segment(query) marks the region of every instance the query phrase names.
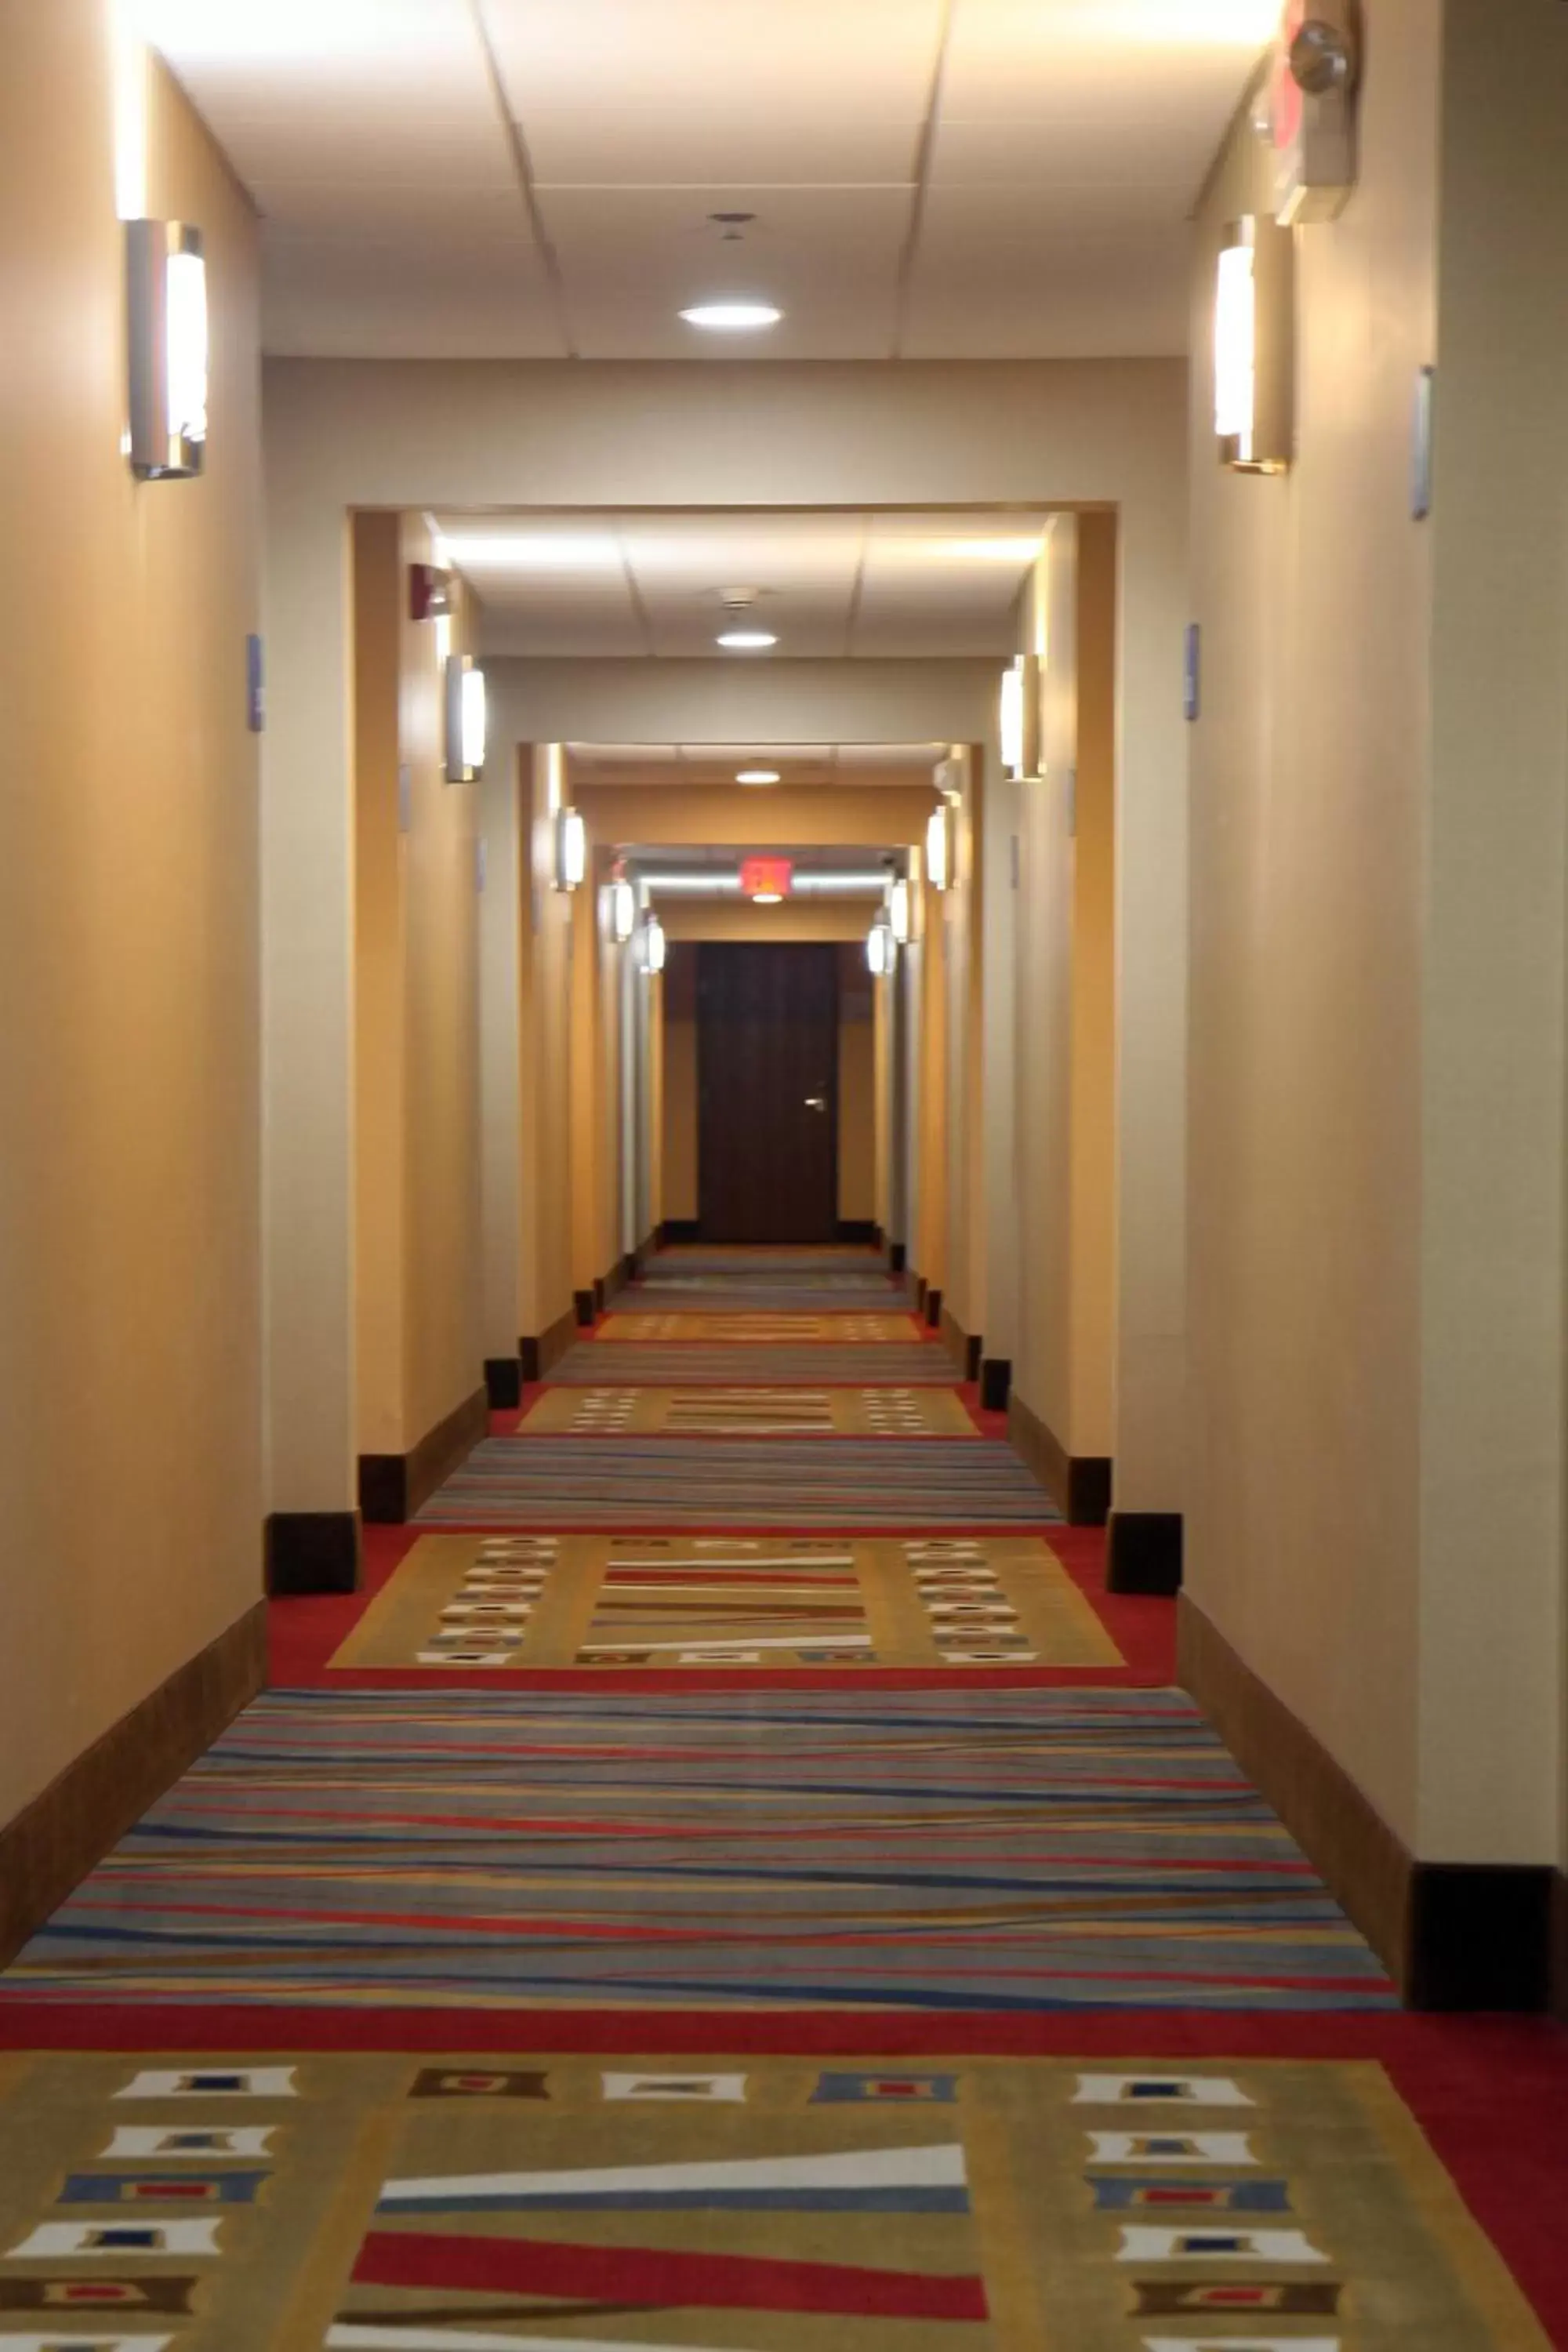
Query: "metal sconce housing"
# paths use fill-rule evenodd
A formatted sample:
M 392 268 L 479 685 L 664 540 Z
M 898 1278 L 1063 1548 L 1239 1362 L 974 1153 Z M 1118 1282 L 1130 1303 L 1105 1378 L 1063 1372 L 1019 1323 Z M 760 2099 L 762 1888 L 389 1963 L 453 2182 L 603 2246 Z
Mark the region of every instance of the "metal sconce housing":
M 1293 249 L 1290 232 L 1263 216 L 1247 215 L 1226 228 L 1217 264 L 1215 318 L 1215 422 L 1221 462 L 1236 471 L 1278 475 L 1288 470 L 1293 455 Z
M 483 767 L 486 754 L 487 707 L 484 674 L 468 655 L 453 653 L 447 656 L 444 677 L 444 774 L 448 782 L 474 782 Z
M 553 885 L 560 891 L 572 892 L 578 888 L 585 878 L 587 867 L 587 845 L 585 821 L 574 807 L 564 805 L 556 812 Z
M 191 478 L 203 473 L 207 432 L 208 337 L 205 268 L 201 230 L 185 224 L 143 218 L 126 223 L 129 428 L 127 451 L 133 472 L 142 479 Z

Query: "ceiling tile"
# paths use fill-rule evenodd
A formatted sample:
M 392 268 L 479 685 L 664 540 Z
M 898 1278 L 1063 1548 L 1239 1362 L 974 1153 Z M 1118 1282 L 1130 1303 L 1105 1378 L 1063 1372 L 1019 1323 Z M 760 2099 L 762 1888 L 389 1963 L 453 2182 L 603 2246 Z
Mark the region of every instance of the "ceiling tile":
M 457 235 L 418 248 L 367 239 L 319 239 L 268 224 L 263 234 L 263 316 L 267 348 L 273 353 L 372 358 L 558 357 L 562 348 L 537 252 L 522 236 L 479 243 Z
M 983 349 L 994 357 L 1074 358 L 1177 355 L 1186 347 L 1191 231 L 1185 220 L 1127 227 L 1064 215 L 1049 192 L 1005 186 L 972 186 L 931 191 L 915 270 L 903 348 L 906 357 L 958 357 Z

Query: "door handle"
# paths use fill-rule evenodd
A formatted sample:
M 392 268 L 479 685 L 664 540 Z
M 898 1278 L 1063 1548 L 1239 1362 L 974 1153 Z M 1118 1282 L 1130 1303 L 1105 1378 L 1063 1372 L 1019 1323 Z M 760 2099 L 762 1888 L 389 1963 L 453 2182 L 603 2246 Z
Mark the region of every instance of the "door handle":
M 826 1106 L 826 1097 L 822 1096 L 812 1096 L 805 1098 L 805 1107 L 819 1112 L 825 1112 Z

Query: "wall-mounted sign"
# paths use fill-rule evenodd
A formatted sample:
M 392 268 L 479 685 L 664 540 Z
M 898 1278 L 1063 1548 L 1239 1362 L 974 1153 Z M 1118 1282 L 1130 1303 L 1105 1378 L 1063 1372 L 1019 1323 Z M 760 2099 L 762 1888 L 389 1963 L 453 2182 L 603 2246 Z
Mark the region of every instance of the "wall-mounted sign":
M 1287 0 L 1279 33 L 1268 91 L 1267 126 L 1275 162 L 1275 214 L 1281 226 L 1310 225 L 1337 218 L 1353 190 L 1356 179 L 1356 121 L 1363 52 L 1360 0 Z
M 793 863 L 789 858 L 762 856 L 744 858 L 741 869 L 741 884 L 742 894 L 753 902 L 768 904 L 780 902 L 790 895 L 793 877 Z
M 263 640 L 258 634 L 247 634 L 246 643 L 247 699 L 247 723 L 249 732 L 259 734 L 265 730 L 265 673 Z
M 450 614 L 453 603 L 453 574 L 449 570 L 416 562 L 409 566 L 410 615 L 416 623 Z

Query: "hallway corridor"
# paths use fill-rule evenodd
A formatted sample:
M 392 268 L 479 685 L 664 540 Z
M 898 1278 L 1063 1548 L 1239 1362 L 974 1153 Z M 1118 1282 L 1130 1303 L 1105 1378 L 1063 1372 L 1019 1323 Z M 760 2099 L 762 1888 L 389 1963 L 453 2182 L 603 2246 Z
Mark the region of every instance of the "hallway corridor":
M 1376 1958 L 1173 1679 L 1172 1603 L 1105 1593 L 1101 1532 L 1068 1528 L 872 1251 L 724 1253 L 664 1249 L 405 1528 L 369 1530 L 365 1591 L 274 1604 L 272 1685 L 80 1886 L 0 1981 L 0 2347 L 6 2352 L 658 2352 L 662 2347 L 896 2352 L 1518 2352 L 1568 2340 L 1568 2298 L 1551 2175 L 1568 2154 L 1568 2062 L 1545 2024 L 1405 2018 Z

